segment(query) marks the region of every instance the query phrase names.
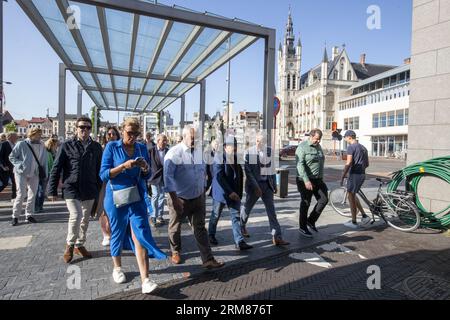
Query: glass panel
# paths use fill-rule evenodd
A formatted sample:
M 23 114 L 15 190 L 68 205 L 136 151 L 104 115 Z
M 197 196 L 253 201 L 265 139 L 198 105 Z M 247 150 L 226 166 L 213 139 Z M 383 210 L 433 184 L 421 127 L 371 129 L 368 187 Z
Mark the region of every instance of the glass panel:
M 104 92 L 104 96 L 106 97 L 108 104 L 109 107 L 115 107 L 115 105 L 114 94 L 110 92 Z
M 94 103 L 99 105 L 100 106 L 104 106 L 104 101 L 99 91 L 89 91 L 96 100 L 95 102 L 94 100 Z
M 409 123 L 409 109 L 405 109 L 404 124 L 404 125 L 408 125 Z
M 179 83 L 177 82 L 169 81 L 165 81 L 164 83 L 159 90 L 159 93 L 165 94 L 169 92 L 168 91 L 176 85 Z
M 140 100 L 137 106 L 137 110 L 142 110 L 147 104 L 149 100 L 150 96 L 147 96 L 143 95 Z
M 82 79 L 83 79 L 87 86 L 94 87 L 96 87 L 96 84 L 92 77 L 90 73 L 84 72 L 79 72 L 80 75 Z
M 72 62 L 79 65 L 86 65 L 76 44 L 67 26 L 66 22 L 63 18 L 55 2 L 46 0 L 33 0 L 33 3 L 44 19 L 67 55 Z
M 147 111 L 152 111 L 154 107 L 158 105 L 164 98 L 165 97 L 154 97 L 150 103 L 147 108 Z
M 387 114 L 385 113 L 381 113 L 380 116 L 380 127 L 382 128 L 386 127 L 387 123 Z
M 103 74 L 97 74 L 97 76 L 99 80 L 102 87 L 105 88 L 112 89 L 111 79 L 109 75 Z
M 96 7 L 91 5 L 87 5 L 82 3 L 69 1 L 69 5 L 75 7 L 79 7 L 79 11 L 81 14 L 81 21 L 80 32 L 88 52 L 93 65 L 96 67 L 107 68 L 107 63 L 105 53 L 103 45 L 102 36 L 98 19 Z
M 395 126 L 395 112 L 389 112 L 388 117 L 388 126 L 390 127 Z
M 396 121 L 397 126 L 403 126 L 404 124 L 404 110 L 397 110 L 397 114 Z
M 112 63 L 114 69 L 125 70 L 129 70 L 130 56 L 132 36 L 133 15 L 129 13 L 114 10 L 106 9 L 106 16 L 108 32 L 110 43 Z
M 176 95 L 178 95 L 184 90 L 188 88 L 190 84 L 186 83 L 183 83 L 181 84 L 175 89 L 174 90 L 172 93 Z M 191 87 L 193 86 L 191 83 Z
M 373 128 L 379 128 L 379 114 L 373 114 Z
M 147 84 L 145 88 L 145 92 L 154 92 L 156 88 L 162 81 L 158 80 L 148 80 Z
M 231 50 L 235 48 L 239 43 L 247 38 L 247 36 L 240 34 L 233 34 L 231 37 L 231 46 L 228 40 L 220 46 L 212 55 L 193 72 L 190 76 L 195 78 L 199 76 L 203 73 L 210 67 L 213 65 L 220 59 L 227 54 Z
M 119 94 L 115 94 L 117 95 L 118 105 L 120 107 L 125 108 L 126 102 L 126 94 L 118 93 Z
M 139 95 L 131 94 L 130 94 L 128 98 L 128 109 L 129 109 L 133 110 L 136 105 L 137 101 L 139 97 Z
M 130 84 L 130 90 L 141 90 L 144 84 L 145 79 L 143 78 L 132 78 Z
M 163 110 L 169 106 L 174 102 L 177 100 L 174 98 L 168 98 L 170 99 L 166 99 L 166 100 L 159 108 L 158 106 L 158 110 Z
M 153 73 L 163 75 L 176 56 L 179 52 L 186 40 L 189 35 L 192 31 L 195 26 L 191 25 L 175 22 L 173 26 L 166 41 L 156 64 Z
M 150 18 L 151 17 L 140 16 L 139 26 L 136 44 L 135 54 L 133 66 L 133 71 L 140 72 L 146 72 L 153 57 L 155 51 L 164 26 L 165 21 L 160 19 Z
M 116 89 L 128 90 L 128 77 L 120 76 L 114 76 L 114 80 Z
M 214 29 L 206 28 L 201 34 L 174 70 L 171 75 L 180 77 L 194 61 L 205 51 L 208 47 L 219 35 L 222 31 Z

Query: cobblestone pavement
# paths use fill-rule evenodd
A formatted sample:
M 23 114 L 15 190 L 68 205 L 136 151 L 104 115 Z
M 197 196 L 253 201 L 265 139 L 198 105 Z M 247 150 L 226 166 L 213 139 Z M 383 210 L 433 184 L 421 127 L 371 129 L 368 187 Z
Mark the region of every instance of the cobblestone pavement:
M 77 258 L 70 264 L 65 264 L 62 259 L 66 239 L 68 214 L 64 202 L 46 203 L 45 212 L 37 215 L 38 224 L 24 224 L 22 215 L 19 226 L 13 228 L 9 225 L 11 217 L 11 203 L 4 199 L 0 204 L 0 299 L 80 299 L 89 300 L 112 295 L 117 293 L 128 294 L 141 287 L 136 260 L 132 252 L 125 252 L 123 258 L 123 266 L 128 282 L 122 285 L 115 284 L 112 279 L 112 263 L 108 249 L 101 246 L 101 233 L 98 221 L 91 221 L 88 232 L 87 248 L 95 257 L 89 260 Z M 323 242 L 331 241 L 349 230 L 341 224 L 347 220 L 335 213 L 331 208 L 327 207 L 318 223 L 320 233 L 313 240 L 301 238 L 298 233 L 298 218 L 299 196 L 295 185 L 289 184 L 289 198 L 281 199 L 276 198 L 276 207 L 284 238 L 292 243 L 288 248 L 274 247 L 271 243 L 271 237 L 266 214 L 260 201 L 251 216 L 248 228 L 252 236 L 248 241 L 256 248 L 245 252 L 237 251 L 234 246 L 229 215 L 226 210 L 219 223 L 217 237 L 220 245 L 212 248 L 216 258 L 226 262 L 227 268 L 235 266 L 239 269 L 241 265 L 262 259 L 270 260 L 275 256 Z M 159 285 L 170 284 L 174 281 L 190 279 L 194 276 L 203 274 L 198 250 L 194 242 L 192 231 L 188 225 L 183 225 L 182 237 L 184 265 L 173 266 L 168 259 L 163 261 L 150 261 L 151 276 Z M 169 253 L 166 227 L 151 230 L 157 244 L 167 253 Z M 79 289 L 69 289 L 68 283 L 79 269 L 81 280 Z M 366 190 L 369 195 L 376 190 L 377 181 L 371 180 L 366 183 Z M 207 217 L 211 211 L 211 199 L 207 199 Z M 330 189 L 337 186 L 335 182 L 329 184 Z
M 450 240 L 442 235 L 424 232 L 413 234 L 400 233 L 392 229 L 378 228 L 357 232 L 350 232 L 331 241 L 285 252 L 273 256 L 269 259 L 262 259 L 195 276 L 190 279 L 175 281 L 161 286 L 150 295 L 142 295 L 139 291 L 126 294 L 117 294 L 104 299 L 163 300 L 167 299 L 208 300 L 274 300 L 337 299 L 341 300 L 378 299 L 450 300 Z M 379 270 L 379 284 L 374 277 L 376 270 Z

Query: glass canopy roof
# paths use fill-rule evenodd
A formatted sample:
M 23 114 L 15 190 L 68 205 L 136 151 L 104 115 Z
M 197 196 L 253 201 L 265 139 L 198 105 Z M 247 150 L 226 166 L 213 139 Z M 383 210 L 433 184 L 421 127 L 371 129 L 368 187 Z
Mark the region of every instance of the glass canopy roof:
M 248 34 L 233 32 L 226 28 L 221 29 L 208 27 L 203 24 L 188 23 L 157 17 L 151 14 L 134 13 L 129 10 L 121 10 L 117 7 L 111 8 L 99 1 L 37 0 L 18 0 L 19 4 L 43 35 L 94 102 L 100 109 L 139 112 L 155 112 L 163 110 L 198 83 L 255 42 L 260 37 Z M 126 0 L 127 3 L 142 2 L 137 0 Z M 170 8 L 170 10 L 184 11 L 180 9 Z M 197 13 L 202 16 L 206 14 Z

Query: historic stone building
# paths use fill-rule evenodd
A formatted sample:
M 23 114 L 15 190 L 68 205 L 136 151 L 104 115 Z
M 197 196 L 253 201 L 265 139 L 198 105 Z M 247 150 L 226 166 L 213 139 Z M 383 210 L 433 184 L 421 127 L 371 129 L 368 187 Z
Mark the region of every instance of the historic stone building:
M 313 68 L 302 73 L 302 45 L 300 38 L 295 42 L 293 23 L 291 13 L 289 12 L 284 39 L 284 43 L 280 45 L 278 52 L 278 96 L 281 102 L 281 110 L 277 117 L 278 145 L 282 145 L 292 140 L 302 139 L 306 133 L 315 128 L 321 128 L 324 132 L 323 147 L 332 149 L 331 133 L 332 123 L 338 120 L 338 107 L 340 99 L 347 97 L 351 94 L 350 88 L 360 81 L 395 68 L 395 66 L 372 64 L 366 63 L 366 54 L 361 54 L 359 63 L 351 62 L 344 45 L 340 47 L 333 47 L 330 58 L 325 46 L 321 62 Z

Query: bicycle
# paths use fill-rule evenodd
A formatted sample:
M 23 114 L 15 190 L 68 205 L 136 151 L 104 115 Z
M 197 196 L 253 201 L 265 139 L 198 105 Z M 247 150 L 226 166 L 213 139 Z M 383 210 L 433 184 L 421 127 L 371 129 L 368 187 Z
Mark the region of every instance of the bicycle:
M 372 214 L 372 224 L 376 222 L 375 216 L 379 217 L 388 225 L 399 231 L 406 232 L 413 232 L 420 226 L 421 220 L 420 212 L 415 203 L 415 194 L 412 192 L 396 191 L 392 193 L 382 192 L 383 187 L 390 183 L 390 181 L 377 178 L 376 180 L 380 183 L 376 198 L 371 202 L 361 189 L 357 195 L 364 203 Z M 345 217 L 351 217 L 351 213 L 347 195 L 348 193 L 346 187 L 340 187 L 331 191 L 329 195 L 330 204 L 336 212 Z

